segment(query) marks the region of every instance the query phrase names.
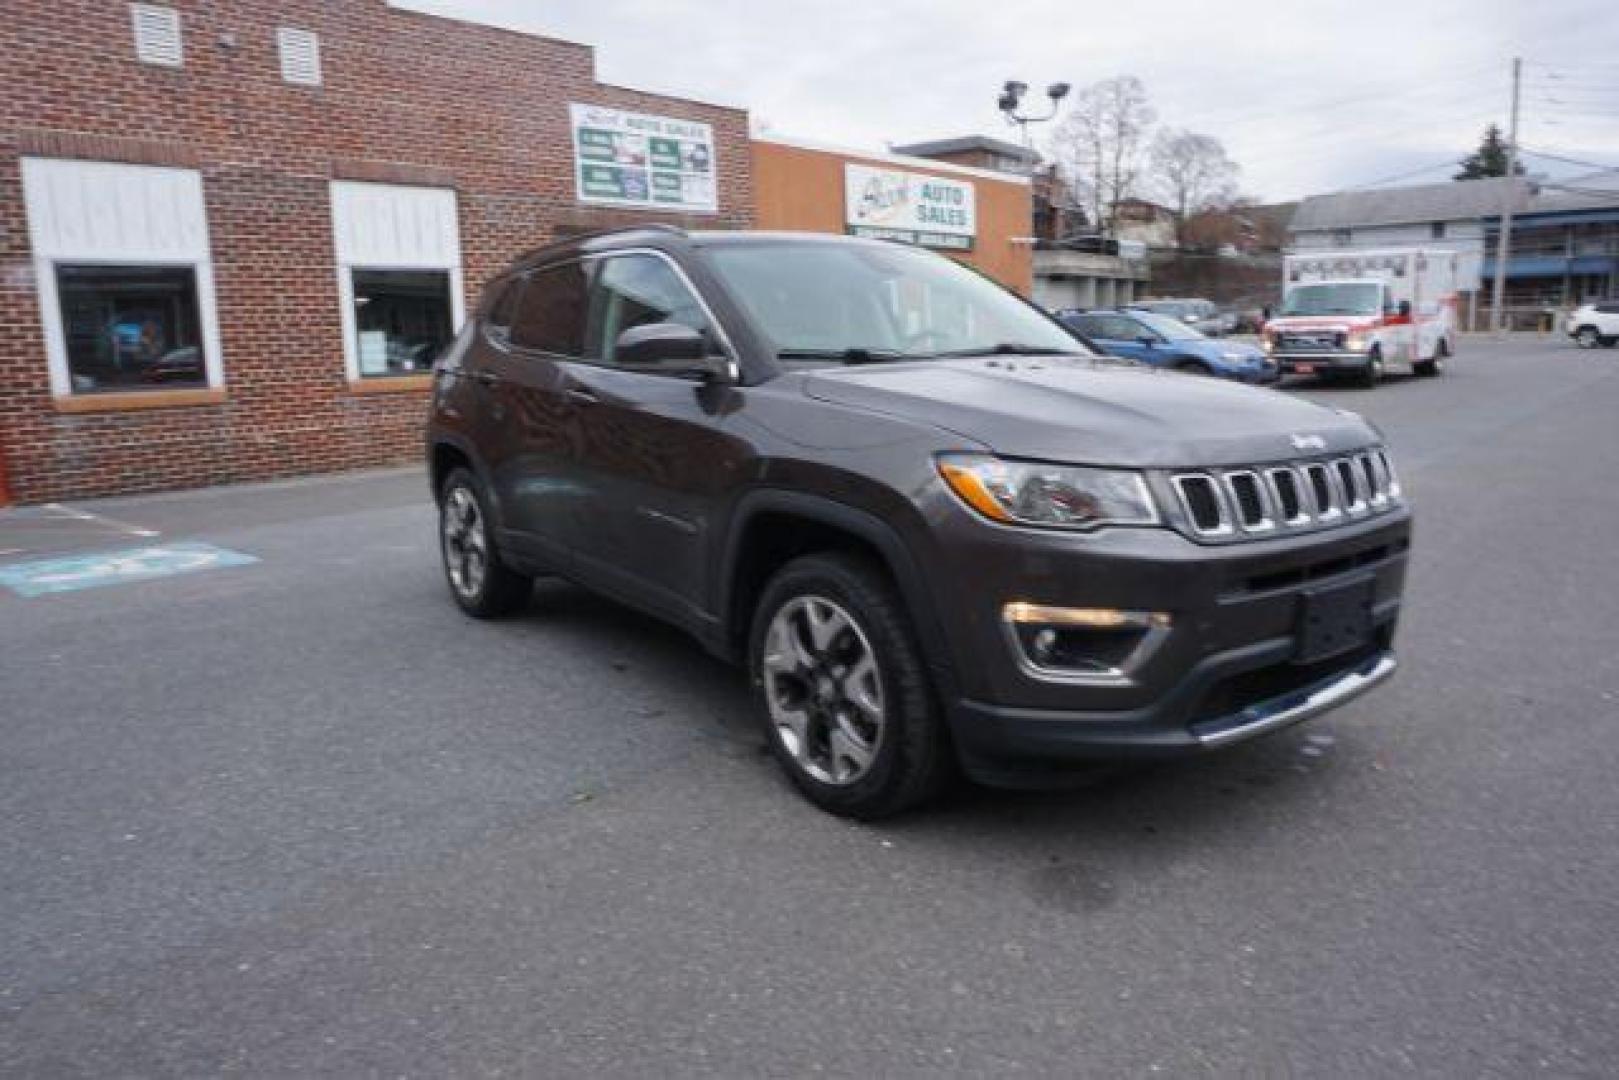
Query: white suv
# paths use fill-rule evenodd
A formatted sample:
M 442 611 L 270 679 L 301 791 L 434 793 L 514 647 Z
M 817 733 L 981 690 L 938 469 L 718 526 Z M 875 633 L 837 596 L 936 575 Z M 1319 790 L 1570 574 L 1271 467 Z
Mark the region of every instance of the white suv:
M 1566 332 L 1581 348 L 1594 348 L 1599 344 L 1610 348 L 1619 343 L 1619 301 L 1604 301 L 1584 304 L 1570 314 L 1566 323 Z

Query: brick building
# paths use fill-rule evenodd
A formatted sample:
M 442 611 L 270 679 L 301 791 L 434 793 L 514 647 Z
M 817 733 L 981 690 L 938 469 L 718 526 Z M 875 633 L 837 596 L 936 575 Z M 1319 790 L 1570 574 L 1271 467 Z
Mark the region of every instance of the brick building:
M 426 358 L 475 302 L 480 283 L 519 252 L 564 233 L 652 219 L 713 228 L 752 224 L 751 160 L 745 111 L 598 84 L 590 47 L 396 9 L 381 0 L 165 0 L 144 5 L 94 0 L 10 0 L 0 27 L 0 495 L 33 501 L 281 476 L 415 459 L 427 390 Z

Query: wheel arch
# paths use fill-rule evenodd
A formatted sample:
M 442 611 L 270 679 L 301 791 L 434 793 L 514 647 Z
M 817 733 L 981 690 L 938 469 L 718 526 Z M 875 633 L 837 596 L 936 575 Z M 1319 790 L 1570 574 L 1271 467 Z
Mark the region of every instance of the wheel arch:
M 815 495 L 784 491 L 759 491 L 746 496 L 737 509 L 721 561 L 719 609 L 726 652 L 734 659 L 744 659 L 754 609 L 767 581 L 781 566 L 802 555 L 831 550 L 851 551 L 869 557 L 890 576 L 907 611 L 926 662 L 937 678 L 952 679 L 942 624 L 918 562 L 898 532 L 887 521 L 867 511 Z

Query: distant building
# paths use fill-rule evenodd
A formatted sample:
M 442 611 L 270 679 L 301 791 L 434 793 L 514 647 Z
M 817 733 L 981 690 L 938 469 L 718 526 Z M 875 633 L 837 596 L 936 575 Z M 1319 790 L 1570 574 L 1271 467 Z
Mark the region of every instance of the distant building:
M 1466 291 L 1478 290 L 1482 266 L 1485 217 L 1498 213 L 1510 197 L 1520 209 L 1527 195 L 1527 180 L 1496 178 L 1405 187 L 1338 192 L 1308 197 L 1301 202 L 1291 224 L 1292 246 L 1296 251 L 1424 246 L 1457 251 L 1461 254 L 1460 277 Z
M 898 155 L 928 158 L 964 166 L 1027 176 L 1034 172 L 1040 162 L 1040 155 L 1034 150 L 1009 142 L 982 135 L 972 135 L 891 146 L 891 152 Z
M 1480 325 L 1486 320 L 1495 271 L 1494 249 L 1503 212 L 1510 203 L 1514 216 L 1504 302 L 1504 314 L 1513 325 L 1533 325 L 1547 308 L 1567 308 L 1593 298 L 1607 298 L 1619 294 L 1619 175 L 1609 171 L 1581 180 L 1555 181 L 1526 177 L 1485 179 L 1318 195 L 1303 200 L 1291 223 L 1292 248 L 1299 251 L 1361 247 L 1428 246 L 1460 252 L 1463 290 L 1472 294 L 1464 303 L 1464 319 Z
M 1121 242 L 1139 244 L 1149 249 L 1174 249 L 1178 242 L 1175 214 L 1169 207 L 1141 198 L 1128 198 L 1119 201 L 1114 208 L 1114 237 Z

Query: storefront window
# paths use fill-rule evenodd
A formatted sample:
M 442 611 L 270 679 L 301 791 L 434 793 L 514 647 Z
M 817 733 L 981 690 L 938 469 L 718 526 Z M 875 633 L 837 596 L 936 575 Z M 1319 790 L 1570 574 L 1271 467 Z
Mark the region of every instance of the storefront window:
M 73 392 L 206 386 L 195 272 L 192 267 L 57 265 L 56 272 L 69 377 Z
M 437 354 L 454 336 L 449 272 L 441 270 L 418 271 L 354 269 L 352 273 L 358 367 L 361 377 L 405 375 L 429 371 Z

